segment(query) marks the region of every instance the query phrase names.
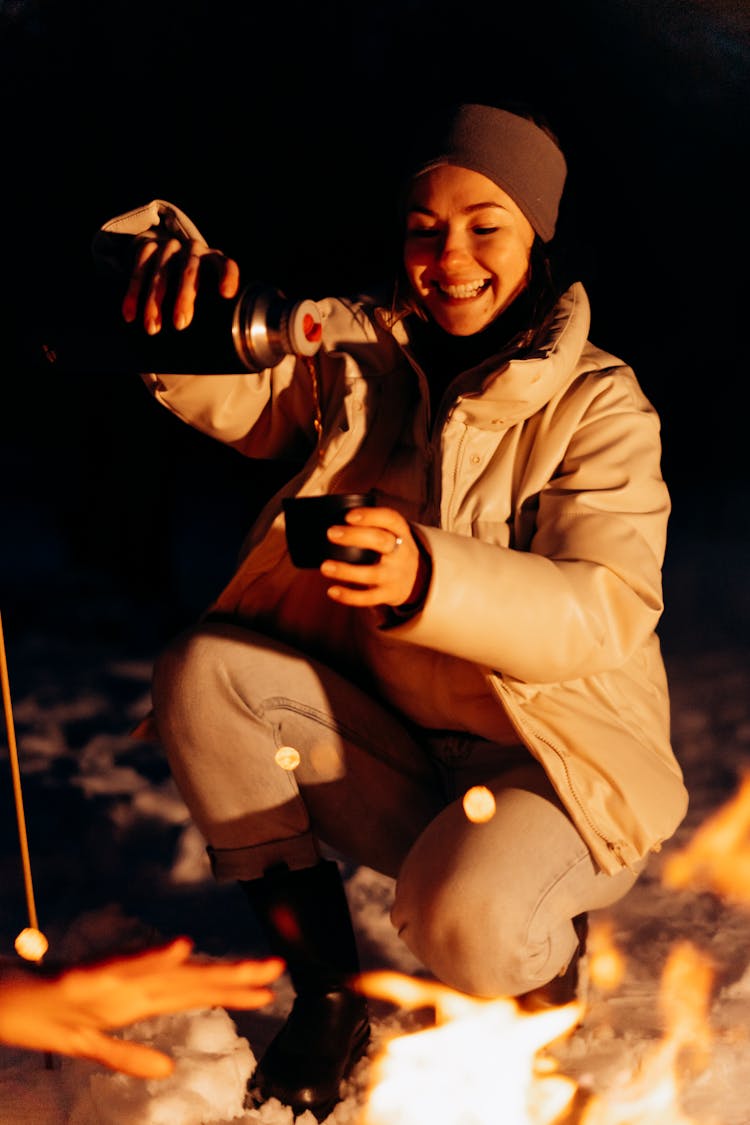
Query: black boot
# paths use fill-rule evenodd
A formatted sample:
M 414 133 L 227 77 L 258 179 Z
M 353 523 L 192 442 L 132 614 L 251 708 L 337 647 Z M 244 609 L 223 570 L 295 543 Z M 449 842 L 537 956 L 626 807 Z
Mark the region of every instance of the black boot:
M 268 938 L 272 953 L 284 958 L 297 997 L 286 1022 L 264 1053 L 250 1082 L 250 1096 L 257 1105 L 275 1096 L 299 1115 L 309 1109 L 320 1122 L 326 1118 L 340 1098 L 340 1085 L 367 1048 L 370 1030 L 366 999 L 348 988 L 348 979 L 359 972 L 359 963 L 346 895 L 336 862 L 323 860 L 313 867 L 291 872 L 284 864 L 270 870 L 259 880 L 240 882 Z

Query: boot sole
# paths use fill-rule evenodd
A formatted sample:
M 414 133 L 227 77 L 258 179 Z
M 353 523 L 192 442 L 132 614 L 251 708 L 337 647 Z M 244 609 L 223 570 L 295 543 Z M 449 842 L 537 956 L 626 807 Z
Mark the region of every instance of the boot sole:
M 356 1065 L 366 1053 L 371 1039 L 371 1028 L 368 1020 L 358 1032 L 353 1044 L 346 1067 L 339 1084 L 339 1088 L 334 1096 L 325 1102 L 315 1106 L 308 1105 L 297 1107 L 291 1102 L 282 1102 L 293 1110 L 295 1117 L 309 1110 L 319 1122 L 323 1122 L 342 1099 L 341 1094 L 341 1087 L 348 1078 Z M 269 1099 L 263 1095 L 259 1087 L 253 1085 L 251 1078 L 245 1107 L 258 1109 Z

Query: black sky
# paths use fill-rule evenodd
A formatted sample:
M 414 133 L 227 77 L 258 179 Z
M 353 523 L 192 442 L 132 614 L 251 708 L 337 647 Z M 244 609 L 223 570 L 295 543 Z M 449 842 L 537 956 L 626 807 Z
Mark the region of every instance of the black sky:
M 107 372 L 107 322 L 88 254 L 91 236 L 102 220 L 158 195 L 175 201 L 196 219 L 210 241 L 237 256 L 246 275 L 313 296 L 359 288 L 385 275 L 393 246 L 392 204 L 405 145 L 424 111 L 457 98 L 476 101 L 527 100 L 545 110 L 569 157 L 570 175 L 562 227 L 577 247 L 578 271 L 593 300 L 592 340 L 630 362 L 663 418 L 665 474 L 674 491 L 680 520 L 705 534 L 747 532 L 748 516 L 737 500 L 748 482 L 746 316 L 748 77 L 750 73 L 750 14 L 740 0 L 614 0 L 451 6 L 418 0 L 381 0 L 374 4 L 149 0 L 1 0 L 0 7 L 0 93 L 3 109 L 4 321 L 0 353 L 5 394 L 0 419 L 4 526 L 16 530 L 4 572 L 49 567 L 42 557 L 58 550 L 61 566 L 108 569 L 151 588 L 174 587 L 176 543 L 187 512 L 196 520 L 221 493 L 227 518 L 205 527 L 219 557 L 228 551 L 274 472 L 253 470 L 155 410 L 136 378 Z M 57 366 L 41 358 L 44 343 L 58 348 Z

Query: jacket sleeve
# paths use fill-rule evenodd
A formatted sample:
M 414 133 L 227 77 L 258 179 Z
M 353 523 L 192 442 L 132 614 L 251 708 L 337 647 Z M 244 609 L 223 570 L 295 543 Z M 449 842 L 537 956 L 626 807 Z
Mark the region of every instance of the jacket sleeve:
M 151 232 L 177 238 L 182 241 L 198 241 L 204 245 L 208 244 L 196 225 L 178 206 L 156 198 L 147 204 L 117 216 L 104 223 L 93 239 L 92 250 L 95 261 L 100 267 L 120 271 L 126 268 L 124 251 L 131 238 Z
M 288 355 L 276 367 L 257 373 L 202 375 L 149 374 L 141 376 L 155 399 L 183 421 L 205 434 L 230 446 L 249 458 L 296 460 L 309 454 L 315 448 L 314 409 L 312 378 L 303 361 Z
M 276 367 L 256 374 L 247 372 L 207 375 L 144 373 L 141 377 L 156 400 L 189 425 L 253 458 L 298 458 L 314 446 L 314 409 L 311 376 L 304 363 L 289 356 Z M 117 216 L 106 222 L 94 238 L 92 246 L 95 261 L 100 268 L 118 271 L 128 269 L 131 238 L 150 232 L 209 245 L 195 224 L 177 205 L 156 198 L 147 204 Z
M 529 683 L 569 681 L 622 665 L 655 629 L 663 608 L 661 573 L 670 500 L 660 471 L 659 418 L 627 377 L 595 397 L 568 444 L 558 469 L 539 493 L 534 532 L 527 551 L 504 547 L 432 527 L 420 526 L 415 529 L 432 556 L 433 577 L 425 604 L 420 614 L 391 630 L 392 636 L 473 661 L 505 676 Z

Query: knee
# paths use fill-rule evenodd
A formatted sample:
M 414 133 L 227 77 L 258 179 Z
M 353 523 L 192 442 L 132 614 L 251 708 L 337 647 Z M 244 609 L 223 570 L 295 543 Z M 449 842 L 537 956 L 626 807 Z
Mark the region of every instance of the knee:
M 512 902 L 512 895 L 489 895 L 467 896 L 464 888 L 447 885 L 416 896 L 410 888 L 399 883 L 392 912 L 392 920 L 405 944 L 424 966 L 446 985 L 468 994 L 485 998 L 519 995 L 537 986 L 544 978 L 544 968 L 549 956 L 549 943 L 530 941 L 528 920 L 520 904 Z
M 192 630 L 177 636 L 162 650 L 155 660 L 152 677 L 152 694 L 155 707 L 159 708 L 173 699 L 184 689 L 195 674 L 197 666 L 196 655 L 197 640 Z
M 152 699 L 157 722 L 161 719 L 170 719 L 189 711 L 195 713 L 199 708 L 200 701 L 211 691 L 211 683 L 220 675 L 221 661 L 218 649 L 221 638 L 201 627 L 187 630 L 175 637 L 156 658 L 152 679 Z

